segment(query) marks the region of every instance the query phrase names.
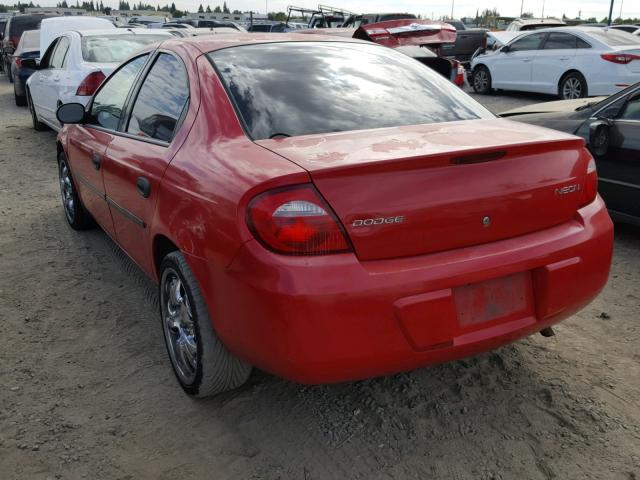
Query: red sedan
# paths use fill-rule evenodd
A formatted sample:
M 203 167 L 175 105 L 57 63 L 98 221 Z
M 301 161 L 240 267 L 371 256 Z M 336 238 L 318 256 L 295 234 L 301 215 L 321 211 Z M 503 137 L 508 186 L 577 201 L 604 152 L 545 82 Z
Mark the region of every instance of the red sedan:
M 286 378 L 305 383 L 338 382 L 394 373 L 485 351 L 539 331 L 577 312 L 595 297 L 607 281 L 612 251 L 613 225 L 598 194 L 595 164 L 580 138 L 546 129 L 499 119 L 431 69 L 391 49 L 359 40 L 289 35 L 226 35 L 169 40 L 128 60 L 104 82 L 86 109 L 72 103 L 60 107 L 57 119 L 66 124 L 57 141 L 61 190 L 65 215 L 72 228 L 84 229 L 96 222 L 159 286 L 161 322 L 171 362 L 180 384 L 190 395 L 205 396 L 237 387 L 247 379 L 252 365 Z

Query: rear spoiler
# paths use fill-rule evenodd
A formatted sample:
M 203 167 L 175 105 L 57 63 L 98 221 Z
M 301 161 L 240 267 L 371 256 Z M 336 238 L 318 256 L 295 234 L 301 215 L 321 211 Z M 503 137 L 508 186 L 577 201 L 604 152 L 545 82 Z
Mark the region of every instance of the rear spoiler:
M 457 35 L 456 28 L 446 23 L 428 20 L 408 19 L 400 19 L 362 25 L 353 33 L 353 38 L 371 41 L 392 48 L 409 45 L 429 45 L 433 46 L 445 43 L 455 43 Z

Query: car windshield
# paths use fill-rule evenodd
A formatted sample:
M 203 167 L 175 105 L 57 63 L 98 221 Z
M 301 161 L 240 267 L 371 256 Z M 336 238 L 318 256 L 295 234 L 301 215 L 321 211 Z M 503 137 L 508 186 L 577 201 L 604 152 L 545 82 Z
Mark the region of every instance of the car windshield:
M 368 44 L 333 42 L 289 42 L 232 47 L 212 52 L 208 55 L 217 68 L 249 135 L 254 139 L 265 139 L 280 135 L 291 136 L 368 129 L 494 117 L 488 110 L 432 70 L 418 62 L 389 48 Z
M 609 46 L 635 46 L 640 45 L 640 40 L 635 36 L 629 33 L 623 31 L 612 29 L 603 29 L 588 32 L 588 35 L 604 43 Z
M 149 44 L 167 39 L 168 35 L 127 35 L 103 35 L 83 36 L 81 44 L 83 61 L 95 63 L 117 63 L 121 62 L 137 51 Z

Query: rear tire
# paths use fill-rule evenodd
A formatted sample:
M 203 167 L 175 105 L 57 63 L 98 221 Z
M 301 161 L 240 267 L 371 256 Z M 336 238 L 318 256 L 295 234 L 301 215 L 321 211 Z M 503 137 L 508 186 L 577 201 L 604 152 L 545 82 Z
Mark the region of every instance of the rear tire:
M 66 219 L 70 226 L 75 230 L 85 230 L 93 227 L 93 220 L 91 216 L 85 208 L 78 194 L 65 153 L 61 152 L 58 156 L 58 165 L 59 181 L 61 190 L 62 204 Z
M 40 122 L 37 116 L 31 95 L 27 89 L 27 94 L 28 104 L 30 112 L 32 119 L 32 123 L 34 130 L 39 131 L 44 131 L 48 128 L 44 123 Z
M 167 255 L 162 261 L 160 269 L 159 297 L 160 301 L 160 316 L 167 349 L 176 378 L 185 392 L 196 397 L 205 397 L 222 393 L 239 387 L 247 381 L 252 370 L 251 365 L 237 358 L 228 351 L 222 343 L 214 330 L 209 313 L 196 279 L 184 257 L 180 252 L 176 251 Z
M 569 100 L 588 97 L 588 89 L 585 77 L 580 72 L 569 72 L 562 77 L 559 83 L 558 90 L 558 95 L 561 100 Z
M 15 102 L 17 106 L 27 106 L 28 103 L 25 95 L 18 95 L 17 92 L 16 88 L 16 84 L 14 81 L 14 92 Z
M 479 94 L 487 94 L 491 93 L 492 89 L 491 85 L 492 83 L 491 75 L 489 69 L 483 65 L 479 65 L 473 70 L 472 79 L 472 85 L 475 92 Z

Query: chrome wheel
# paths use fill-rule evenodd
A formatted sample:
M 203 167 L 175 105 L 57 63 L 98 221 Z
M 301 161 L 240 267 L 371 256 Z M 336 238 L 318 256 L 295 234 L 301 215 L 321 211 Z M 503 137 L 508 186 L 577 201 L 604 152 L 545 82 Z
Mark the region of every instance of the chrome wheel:
M 562 95 L 563 99 L 569 100 L 574 99 L 582 98 L 583 92 L 583 88 L 582 83 L 579 78 L 574 77 L 570 77 L 565 80 L 563 84 Z
M 195 381 L 198 357 L 198 351 L 194 320 L 186 290 L 177 272 L 173 268 L 168 268 L 163 271 L 161 282 L 161 301 L 163 329 L 170 356 L 176 372 L 183 383 L 190 385 Z
M 67 218 L 70 223 L 74 222 L 76 211 L 74 196 L 73 186 L 68 167 L 65 161 L 61 160 L 59 167 L 59 180 L 64 211 Z

